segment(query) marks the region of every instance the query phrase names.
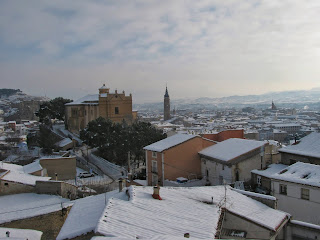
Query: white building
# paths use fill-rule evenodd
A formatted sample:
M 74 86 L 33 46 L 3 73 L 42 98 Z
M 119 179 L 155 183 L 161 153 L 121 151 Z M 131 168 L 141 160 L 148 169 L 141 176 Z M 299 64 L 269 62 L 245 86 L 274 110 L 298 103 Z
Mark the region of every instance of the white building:
M 201 166 L 202 176 L 206 176 L 208 181 L 212 185 L 220 185 L 224 183 L 232 183 L 236 181 L 249 181 L 251 178 L 251 170 L 256 169 L 261 169 L 265 166 L 264 159 L 264 148 L 268 143 L 261 141 L 234 138 L 220 142 L 215 145 L 206 148 L 199 152 L 201 159 Z
M 252 171 L 254 178 L 260 179 L 264 178 L 264 179 L 268 178 L 270 181 L 271 195 L 275 196 L 278 200 L 278 209 L 282 210 L 291 214 L 293 218 L 302 221 L 320 225 L 320 219 L 319 215 L 320 211 L 320 166 L 312 164 L 298 162 L 285 168 L 280 165 L 280 168 L 275 167 L 262 171 L 256 170 Z M 274 169 L 277 171 L 270 171 Z

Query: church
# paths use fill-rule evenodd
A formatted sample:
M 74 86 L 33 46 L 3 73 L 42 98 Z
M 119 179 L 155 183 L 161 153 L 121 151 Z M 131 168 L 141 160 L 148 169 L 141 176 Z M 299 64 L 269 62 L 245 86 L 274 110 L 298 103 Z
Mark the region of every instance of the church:
M 99 90 L 99 94 L 88 95 L 73 102 L 65 104 L 66 110 L 66 114 L 65 121 L 67 129 L 72 132 L 77 133 L 81 130 L 85 128 L 89 122 L 98 118 L 98 117 L 102 117 L 119 123 L 125 121 L 129 124 L 131 124 L 136 120 L 137 116 L 137 112 L 132 110 L 132 95 L 126 96 L 124 91 L 119 93 L 116 89 L 114 93 L 110 93 L 109 89 L 104 84 Z

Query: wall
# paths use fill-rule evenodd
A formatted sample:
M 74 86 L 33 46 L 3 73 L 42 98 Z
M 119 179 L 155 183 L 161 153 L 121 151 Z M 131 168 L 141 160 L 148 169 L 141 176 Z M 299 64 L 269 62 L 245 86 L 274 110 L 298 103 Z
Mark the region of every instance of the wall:
M 36 193 L 41 194 L 48 194 L 59 195 L 63 197 L 63 198 L 72 199 L 76 199 L 77 195 L 77 187 L 68 183 L 59 181 L 36 181 L 36 188 L 35 186 Z
M 24 184 L 18 183 L 2 180 L 0 180 L 0 196 L 4 195 L 17 194 L 22 193 L 26 193 L 35 192 L 35 187 L 30 185 L 26 185 Z M 6 184 L 8 185 L 5 185 Z
M 272 191 L 273 195 L 278 199 L 278 209 L 290 213 L 293 217 L 293 219 L 307 222 L 320 225 L 320 220 L 319 216 L 320 208 L 320 188 L 299 184 L 286 182 L 277 180 L 272 180 Z M 301 199 L 301 188 L 309 189 L 309 195 L 310 199 L 308 200 Z M 287 185 L 287 195 L 279 194 L 279 185 L 281 184 Z M 304 206 L 302 207 L 296 207 L 298 206 Z
M 302 226 L 301 224 L 297 224 L 293 222 L 295 221 L 291 221 L 288 226 L 287 240 L 303 240 L 301 239 L 307 240 L 316 239 L 320 239 L 320 229 L 306 226 Z
M 52 178 L 52 180 L 64 180 L 74 179 L 76 176 L 76 158 L 74 157 L 61 157 L 61 158 L 41 159 L 40 158 L 40 163 L 43 168 L 47 169 L 47 172 L 48 176 Z M 57 179 L 56 178 L 55 173 L 57 173 L 58 174 Z
M 315 158 L 304 156 L 298 155 L 287 153 L 280 152 L 281 154 L 281 163 L 284 164 L 288 165 L 292 164 L 291 160 L 303 162 L 308 163 L 320 165 L 320 160 L 319 158 Z
M 202 137 L 205 138 L 215 141 L 221 142 L 228 139 L 233 138 L 239 138 L 243 139 L 244 137 L 244 130 L 242 129 L 240 130 L 228 130 L 222 131 L 216 134 L 201 134 Z
M 223 229 L 232 229 L 245 231 L 247 232 L 246 239 L 270 239 L 270 235 L 271 231 L 256 224 L 236 215 L 231 213 L 227 211 L 225 217 L 223 224 Z M 223 239 L 229 239 L 232 237 L 228 236 L 222 236 Z
M 211 185 L 221 185 L 225 182 L 227 183 L 231 183 L 234 181 L 232 171 L 230 167 L 214 161 L 208 160 L 210 159 L 201 158 L 201 168 L 202 176 L 206 176 L 208 184 Z
M 211 185 L 222 185 L 224 180 L 227 183 L 232 183 L 236 181 L 236 171 L 239 171 L 239 181 L 251 181 L 251 170 L 256 169 L 261 169 L 261 158 L 259 153 L 253 156 L 238 163 L 232 165 L 228 165 L 217 162 L 213 160 L 202 157 L 201 160 L 202 176 L 206 176 L 208 170 L 208 177 L 207 175 L 208 180 Z

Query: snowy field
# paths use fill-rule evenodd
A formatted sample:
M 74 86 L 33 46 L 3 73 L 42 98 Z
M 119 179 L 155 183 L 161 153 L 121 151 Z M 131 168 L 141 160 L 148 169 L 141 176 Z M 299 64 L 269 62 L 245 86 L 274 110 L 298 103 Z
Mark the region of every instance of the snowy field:
M 33 217 L 49 213 L 61 210 L 61 207 L 68 207 L 74 203 L 69 200 L 63 198 L 59 196 L 40 194 L 30 193 L 25 193 L 21 194 L 17 194 L 5 196 L 0 197 L 0 223 L 12 222 L 10 221 Z

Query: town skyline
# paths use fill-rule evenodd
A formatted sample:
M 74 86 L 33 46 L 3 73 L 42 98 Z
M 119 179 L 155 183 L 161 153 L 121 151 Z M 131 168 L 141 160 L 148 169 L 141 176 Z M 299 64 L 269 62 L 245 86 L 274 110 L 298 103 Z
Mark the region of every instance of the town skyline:
M 303 2 L 251 1 L 243 2 L 199 1 L 195 2 L 189 1 L 180 2 L 164 1 L 160 4 L 156 1 L 140 2 L 97 1 L 70 3 L 59 1 L 30 1 L 23 3 L 12 1 L 1 1 L 0 14 L 2 20 L 0 24 L 0 69 L 2 86 L 9 88 L 19 88 L 29 94 L 53 98 L 59 96 L 76 99 L 89 94 L 96 94 L 98 88 L 105 84 L 112 90 L 125 91 L 132 94 L 134 103 L 152 102 L 163 97 L 167 82 L 170 97 L 174 99 L 259 94 L 274 92 L 318 88 L 320 71 L 317 65 L 319 61 L 318 28 L 319 17 L 317 13 L 320 3 L 316 1 Z

